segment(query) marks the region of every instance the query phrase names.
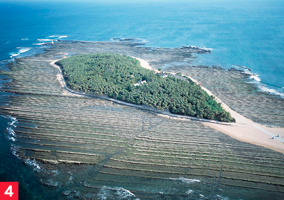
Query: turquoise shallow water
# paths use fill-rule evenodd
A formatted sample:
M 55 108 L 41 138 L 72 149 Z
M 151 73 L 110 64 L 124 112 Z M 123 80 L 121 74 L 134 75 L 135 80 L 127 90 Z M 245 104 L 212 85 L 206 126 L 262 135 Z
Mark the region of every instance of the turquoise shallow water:
M 129 38 L 138 38 L 151 47 L 179 47 L 183 45 L 189 45 L 212 48 L 212 54 L 198 55 L 195 64 L 208 65 L 218 65 L 227 69 L 240 65 L 251 69 L 253 74 L 251 81 L 258 85 L 261 90 L 284 97 L 284 69 L 283 65 L 284 49 L 284 3 L 280 1 L 250 1 L 229 2 L 225 1 L 204 2 L 196 1 L 189 3 L 146 3 L 132 4 L 76 2 L 69 3 L 65 2 L 30 2 L 26 1 L 0 2 L 0 67 L 5 68 L 5 60 L 11 60 L 16 57 L 33 55 L 42 51 L 42 47 L 37 44 L 49 42 L 53 39 L 95 41 L 109 41 L 114 37 Z M 1 117 L 0 122 L 0 146 L 2 147 L 1 156 L 6 162 L 1 162 L 1 180 L 19 180 L 28 185 L 22 189 L 26 199 L 31 195 L 42 193 L 31 186 L 36 184 L 35 172 L 32 168 L 18 160 L 11 152 L 10 139 L 6 133 L 12 119 Z M 7 98 L 5 93 L 0 93 L 0 98 Z

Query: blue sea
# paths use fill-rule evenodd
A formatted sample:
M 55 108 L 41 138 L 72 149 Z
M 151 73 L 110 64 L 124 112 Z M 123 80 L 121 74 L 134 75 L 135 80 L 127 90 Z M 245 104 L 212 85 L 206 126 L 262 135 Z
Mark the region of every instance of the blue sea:
M 121 1 L 107 1 L 103 3 L 99 1 L 88 1 L 69 2 L 63 1 L 0 1 L 0 60 L 8 60 L 14 57 L 30 55 L 37 52 L 41 43 L 49 42 L 53 39 L 60 39 L 94 41 L 109 41 L 114 37 L 129 38 L 138 38 L 145 42 L 148 47 L 178 47 L 185 45 L 212 48 L 212 54 L 199 56 L 195 64 L 206 65 L 218 65 L 226 69 L 240 65 L 251 69 L 254 74 L 252 81 L 256 82 L 261 90 L 284 97 L 284 69 L 283 65 L 284 51 L 284 2 L 280 0 L 261 0 L 233 1 L 225 0 L 172 2 L 168 1 L 128 3 Z
M 218 65 L 226 69 L 233 67 L 242 69 L 241 66 L 251 69 L 251 81 L 258 86 L 259 90 L 284 98 L 284 0 L 256 0 L 236 1 L 228 0 L 196 1 L 140 1 L 136 3 L 124 1 L 59 1 L 4 1 L 0 1 L 0 69 L 3 69 L 8 62 L 12 62 L 13 58 L 34 55 L 44 50 L 44 44 L 57 40 L 109 41 L 113 38 L 136 38 L 143 42 L 150 47 L 180 47 L 184 45 L 189 45 L 213 49 L 211 54 L 198 55 L 193 65 Z M 0 180 L 21 180 L 31 186 L 24 187 L 28 191 L 36 181 L 31 170 L 27 169 L 25 165 L 12 154 L 6 132 L 14 119 L 0 116 L 0 136 L 1 156 Z M 5 99 L 7 94 L 1 92 L 0 98 Z

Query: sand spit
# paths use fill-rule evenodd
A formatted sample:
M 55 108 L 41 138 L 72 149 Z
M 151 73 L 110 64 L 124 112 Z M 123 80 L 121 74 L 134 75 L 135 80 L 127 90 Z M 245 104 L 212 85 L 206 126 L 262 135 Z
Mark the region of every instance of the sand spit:
M 241 141 L 265 147 L 279 152 L 284 153 L 284 139 L 282 139 L 284 136 L 284 128 L 271 128 L 258 124 L 234 111 L 228 106 L 224 103 L 216 96 L 214 94 L 204 87 L 201 88 L 207 92 L 210 96 L 213 95 L 218 103 L 221 103 L 222 107 L 228 112 L 236 119 L 236 123 L 221 123 L 203 122 L 204 125 L 208 126 L 226 134 L 232 137 Z M 147 69 L 154 70 L 149 64 L 146 60 L 139 58 L 141 66 Z M 198 84 L 198 81 L 187 75 L 187 77 Z
M 137 59 L 140 63 L 140 65 L 144 68 L 148 69 L 149 70 L 155 71 L 156 73 L 159 72 L 159 71 L 151 67 L 150 65 L 146 60 L 139 58 L 131 56 L 133 58 Z

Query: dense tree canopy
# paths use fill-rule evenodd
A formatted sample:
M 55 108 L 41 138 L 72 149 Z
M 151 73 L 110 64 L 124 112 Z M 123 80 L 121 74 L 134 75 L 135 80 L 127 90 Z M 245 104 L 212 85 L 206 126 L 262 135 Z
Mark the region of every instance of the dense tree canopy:
M 74 56 L 59 61 L 55 63 L 62 67 L 63 75 L 67 84 L 71 89 L 88 93 L 101 95 L 102 94 L 108 95 L 109 97 L 140 105 L 145 105 L 164 110 L 167 109 L 172 113 L 222 121 L 230 122 L 235 121 L 214 99 L 201 89 L 201 87 L 189 79 L 184 80 L 171 76 L 164 78 L 159 74 L 155 74 L 154 72 L 141 67 L 139 61 L 133 58 L 123 55 L 104 53 L 93 54 Z M 139 81 L 146 81 L 146 83 L 138 86 L 133 85 Z

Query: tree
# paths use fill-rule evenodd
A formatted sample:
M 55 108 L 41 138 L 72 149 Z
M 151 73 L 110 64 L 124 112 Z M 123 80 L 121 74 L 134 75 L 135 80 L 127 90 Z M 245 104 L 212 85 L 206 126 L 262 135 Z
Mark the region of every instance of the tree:
M 56 63 L 61 66 L 64 77 L 68 86 L 74 90 L 95 94 L 104 94 L 110 97 L 140 105 L 146 105 L 160 109 L 168 109 L 173 113 L 223 121 L 234 121 L 230 114 L 223 109 L 219 104 L 196 84 L 189 79 L 185 80 L 171 76 L 162 78 L 160 73 L 155 73 L 141 67 L 136 59 L 130 57 L 107 53 L 93 54 L 74 56 L 64 59 Z M 139 80 L 146 80 L 148 83 L 138 86 L 133 86 Z M 181 75 L 179 72 L 177 75 Z

